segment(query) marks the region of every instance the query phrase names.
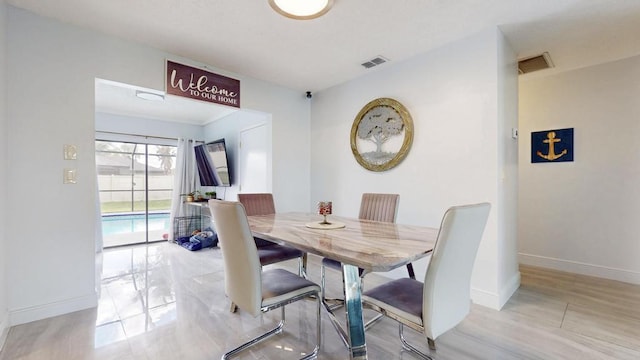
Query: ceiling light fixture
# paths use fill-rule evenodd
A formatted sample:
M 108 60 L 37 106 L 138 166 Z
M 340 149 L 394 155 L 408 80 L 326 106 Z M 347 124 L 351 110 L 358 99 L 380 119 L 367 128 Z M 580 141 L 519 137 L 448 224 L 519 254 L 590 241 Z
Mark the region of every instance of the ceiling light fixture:
M 284 16 L 298 20 L 305 20 L 317 18 L 328 12 L 333 4 L 334 0 L 268 0 L 271 7 L 277 12 Z
M 136 96 L 142 99 L 143 99 L 151 101 L 163 101 L 165 96 L 161 94 L 148 92 L 144 91 L 136 90 Z

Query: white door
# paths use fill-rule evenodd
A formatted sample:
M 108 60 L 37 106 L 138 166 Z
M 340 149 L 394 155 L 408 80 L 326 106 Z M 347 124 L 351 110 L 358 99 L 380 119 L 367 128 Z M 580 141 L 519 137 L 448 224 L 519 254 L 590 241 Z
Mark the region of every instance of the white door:
M 239 152 L 240 182 L 239 193 L 256 193 L 271 192 L 271 143 L 269 127 L 266 123 L 251 128 L 240 131 Z

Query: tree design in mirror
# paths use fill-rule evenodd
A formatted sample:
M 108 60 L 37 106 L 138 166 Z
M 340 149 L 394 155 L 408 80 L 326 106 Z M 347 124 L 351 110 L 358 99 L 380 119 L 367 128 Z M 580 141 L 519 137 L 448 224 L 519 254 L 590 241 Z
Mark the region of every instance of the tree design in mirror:
M 406 156 L 411 146 L 413 138 L 413 122 L 408 110 L 396 100 L 389 98 L 378 98 L 365 105 L 355 118 L 351 131 L 351 149 L 358 163 L 365 168 L 372 171 L 385 171 L 398 165 Z

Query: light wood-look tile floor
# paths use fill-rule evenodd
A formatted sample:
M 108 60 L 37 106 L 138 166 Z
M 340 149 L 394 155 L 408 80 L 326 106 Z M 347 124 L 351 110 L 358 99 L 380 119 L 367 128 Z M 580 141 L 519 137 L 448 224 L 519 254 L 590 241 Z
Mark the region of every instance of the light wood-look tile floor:
M 256 319 L 241 311 L 235 314 L 228 313 L 229 305 L 224 295 L 224 274 L 220 251 L 214 248 L 191 253 L 173 244 L 163 243 L 104 251 L 100 302 L 97 308 L 29 323 L 11 328 L 0 359 L 118 359 L 219 359 L 222 353 L 275 324 L 279 318 L 280 311 L 273 311 Z M 437 340 L 438 351 L 431 352 L 435 359 L 449 360 L 474 359 L 640 359 L 640 286 L 531 267 L 521 267 L 522 285 L 500 312 L 475 305 L 466 320 Z M 287 320 L 284 333 L 242 354 L 240 359 L 295 359 L 313 347 L 315 323 L 312 301 L 302 301 L 287 306 Z M 402 350 L 395 322 L 386 318 L 366 333 L 370 359 L 414 359 L 413 355 Z M 324 340 L 318 359 L 346 359 L 349 355 L 323 313 L 322 335 Z M 341 292 L 341 282 L 338 272 L 328 271 L 328 283 L 334 296 Z M 309 272 L 312 280 L 319 281 L 319 258 L 310 255 Z M 408 328 L 404 334 L 427 352 L 426 341 Z M 373 286 L 384 281 L 382 277 L 372 274 L 367 276 L 365 286 Z M 295 271 L 296 261 L 291 261 L 279 266 Z M 372 313 L 366 312 L 364 317 L 372 317 Z

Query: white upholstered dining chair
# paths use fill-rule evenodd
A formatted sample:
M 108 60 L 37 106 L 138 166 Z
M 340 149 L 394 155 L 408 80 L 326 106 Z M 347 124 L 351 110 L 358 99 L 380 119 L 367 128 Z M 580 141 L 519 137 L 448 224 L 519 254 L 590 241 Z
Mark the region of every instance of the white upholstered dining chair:
M 311 359 L 317 356 L 321 340 L 320 319 L 321 300 L 320 296 L 320 286 L 302 277 L 283 269 L 262 270 L 256 246 L 249 226 L 244 207 L 241 203 L 216 200 L 210 200 L 209 204 L 216 227 L 222 252 L 224 265 L 225 289 L 226 294 L 236 306 L 254 316 L 281 307 L 282 315 L 281 321 L 275 328 L 223 354 L 222 359 L 227 359 L 256 344 L 274 335 L 282 332 L 285 320 L 285 305 L 306 298 L 314 296 L 317 304 L 316 309 L 317 332 L 316 345 L 312 352 L 308 353 L 302 359 Z
M 306 277 L 306 273 L 307 253 L 294 248 L 282 245 L 279 245 L 264 239 L 254 237 L 260 263 L 263 266 L 294 259 L 298 259 L 299 275 Z M 264 215 L 275 214 L 275 206 L 272 193 L 247 193 L 243 194 L 238 194 L 238 201 L 243 204 L 247 216 L 258 215 Z M 236 312 L 235 304 L 231 303 L 230 312 Z
M 435 350 L 435 341 L 437 337 L 459 324 L 469 314 L 471 301 L 470 292 L 472 271 L 480 241 L 485 228 L 490 209 L 490 203 L 451 207 L 444 214 L 436 243 L 424 279 L 424 283 L 411 279 L 404 278 L 389 282 L 364 292 L 362 298 L 363 306 L 379 312 L 399 322 L 399 335 L 404 348 L 426 359 L 431 359 L 428 355 L 420 351 L 406 341 L 403 335 L 403 324 L 424 334 L 431 350 Z

